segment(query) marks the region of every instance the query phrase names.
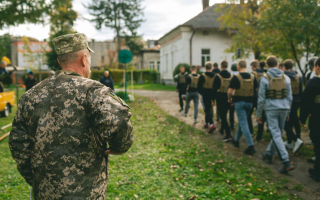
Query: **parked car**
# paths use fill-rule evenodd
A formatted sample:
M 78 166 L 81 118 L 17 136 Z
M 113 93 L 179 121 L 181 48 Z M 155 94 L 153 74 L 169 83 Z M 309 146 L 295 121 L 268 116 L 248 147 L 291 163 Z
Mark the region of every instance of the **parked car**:
M 15 93 L 12 91 L 8 91 L 10 92 L 4 92 L 0 93 L 0 110 L 1 116 L 6 117 L 8 117 L 11 112 L 11 108 L 14 106 L 15 102 Z

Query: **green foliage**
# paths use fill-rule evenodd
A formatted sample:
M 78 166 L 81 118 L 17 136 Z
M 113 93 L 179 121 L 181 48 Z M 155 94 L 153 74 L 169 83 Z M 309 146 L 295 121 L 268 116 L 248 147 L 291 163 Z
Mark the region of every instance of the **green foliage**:
M 8 57 L 10 60 L 11 62 L 11 35 L 9 34 L 5 34 L 1 36 L 0 37 L 0 59 L 4 56 Z
M 113 29 L 116 33 L 116 36 L 118 44 L 117 48 L 119 53 L 121 46 L 121 36 L 129 35 L 133 36 L 137 36 L 137 30 L 140 26 L 143 21 L 142 17 L 143 15 L 143 9 L 141 6 L 141 0 L 124 0 L 120 1 L 116 0 L 107 0 L 109 1 L 101 0 L 92 0 L 92 3 L 86 6 L 93 18 L 91 22 L 95 23 L 97 29 L 101 29 L 102 25 L 103 26 Z
M 152 84 L 135 84 L 133 85 L 133 89 L 138 90 L 143 90 L 160 91 L 176 91 L 176 87 L 174 86 L 158 84 L 154 84 L 150 83 Z M 127 84 L 129 90 L 131 90 L 132 86 L 131 88 L 131 84 L 129 81 Z M 123 84 L 122 83 L 117 87 L 115 88 L 123 88 Z
M 158 74 L 156 70 L 133 70 L 133 80 L 136 82 L 153 83 L 157 81 L 157 76 Z M 118 84 L 124 81 L 123 77 L 124 75 L 124 70 L 114 69 L 110 70 L 109 69 L 110 76 L 113 79 L 114 83 L 114 84 Z M 99 81 L 100 79 L 103 75 L 104 71 L 98 71 L 94 70 L 93 72 L 92 70 L 91 77 L 94 81 L 95 80 Z M 128 81 L 131 81 L 131 71 L 127 71 L 127 77 Z
M 132 52 L 133 55 L 138 55 L 144 46 L 142 39 L 140 36 L 131 36 L 127 35 L 125 36 L 126 46 L 128 46 L 129 47 L 131 52 Z
M 183 63 L 179 63 L 181 64 L 178 64 L 175 68 L 173 72 L 173 77 L 176 82 L 176 75 L 180 73 L 180 68 L 181 66 L 185 67 L 185 71 L 189 74 L 191 73 L 189 64 Z
M 60 70 L 61 68 L 57 60 L 57 55 L 54 49 L 53 42 L 52 44 L 52 39 L 59 36 L 67 34 L 76 33 L 73 29 L 74 22 L 77 18 L 77 13 L 73 10 L 72 5 L 72 0 L 60 0 L 55 3 L 51 13 L 50 14 L 50 25 L 51 23 L 50 29 L 49 46 L 51 47 L 52 51 L 46 53 L 49 68 L 53 70 Z

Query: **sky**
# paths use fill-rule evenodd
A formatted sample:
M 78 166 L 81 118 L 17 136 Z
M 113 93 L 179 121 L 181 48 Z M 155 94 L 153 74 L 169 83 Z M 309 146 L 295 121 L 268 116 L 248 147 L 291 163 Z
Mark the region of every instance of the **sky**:
M 138 30 L 138 34 L 142 35 L 144 40 L 151 39 L 159 39 L 177 26 L 184 23 L 198 14 L 202 11 L 202 0 L 142 0 L 142 7 L 144 7 L 144 16 L 145 22 L 143 22 Z M 109 28 L 103 27 L 99 30 L 95 28 L 93 23 L 90 22 L 84 19 L 91 17 L 87 10 L 82 4 L 88 5 L 92 0 L 73 0 L 73 8 L 78 14 L 78 18 L 76 21 L 74 28 L 77 32 L 84 33 L 90 39 L 94 39 L 97 41 L 102 41 L 114 39 L 115 34 L 113 30 Z M 41 25 L 25 24 L 14 27 L 10 27 L 6 29 L 0 30 L 0 35 L 7 33 L 16 36 L 26 36 L 35 38 L 41 41 L 49 38 L 50 25 Z M 217 3 L 222 3 L 226 0 L 210 0 L 210 5 Z

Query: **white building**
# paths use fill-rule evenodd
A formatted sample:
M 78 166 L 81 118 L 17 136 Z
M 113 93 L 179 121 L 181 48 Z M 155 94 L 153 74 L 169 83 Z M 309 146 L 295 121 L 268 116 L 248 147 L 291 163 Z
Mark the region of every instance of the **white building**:
M 214 11 L 219 4 L 216 4 L 212 6 L 204 6 L 205 9 L 199 14 L 185 23 L 175 28 L 158 40 L 161 46 L 160 53 L 160 58 L 161 66 L 160 71 L 161 75 L 161 79 L 165 84 L 173 84 L 173 69 L 180 63 L 186 63 L 190 65 L 202 66 L 203 68 L 206 61 L 210 61 L 219 63 L 223 60 L 227 60 L 229 63 L 229 69 L 231 68 L 231 64 L 237 62 L 234 58 L 234 53 L 226 53 L 225 50 L 230 47 L 233 38 L 226 31 L 220 30 L 220 26 L 218 19 L 221 14 Z M 252 54 L 246 59 L 248 66 L 248 71 L 250 68 L 249 63 L 254 60 L 254 55 Z

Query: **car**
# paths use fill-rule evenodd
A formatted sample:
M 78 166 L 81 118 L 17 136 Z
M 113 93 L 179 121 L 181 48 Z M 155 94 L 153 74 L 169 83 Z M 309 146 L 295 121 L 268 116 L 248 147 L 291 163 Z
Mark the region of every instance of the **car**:
M 0 95 L 0 112 L 1 116 L 6 117 L 8 117 L 11 112 L 12 109 L 11 109 L 15 104 L 15 92 L 11 91 L 7 91 L 9 92 L 1 92 Z

